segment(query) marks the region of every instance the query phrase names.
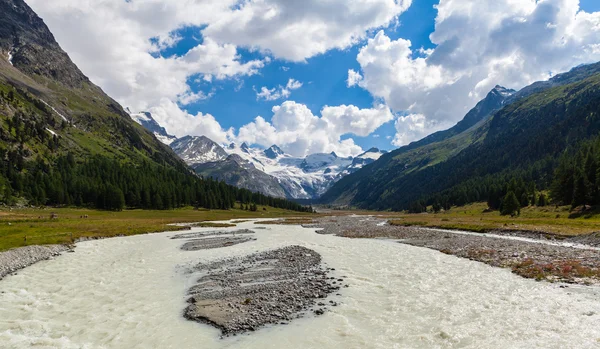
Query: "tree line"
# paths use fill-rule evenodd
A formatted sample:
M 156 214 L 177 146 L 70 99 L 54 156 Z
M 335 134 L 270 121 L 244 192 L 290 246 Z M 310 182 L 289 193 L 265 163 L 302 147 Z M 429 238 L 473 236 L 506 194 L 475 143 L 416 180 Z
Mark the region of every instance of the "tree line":
M 600 136 L 591 140 L 587 140 L 566 149 L 558 159 L 547 159 L 537 162 L 527 169 L 508 171 L 504 173 L 471 179 L 454 187 L 437 194 L 415 201 L 409 207 L 408 211 L 412 213 L 419 213 L 424 212 L 430 207 L 433 212 L 448 210 L 453 206 L 462 206 L 466 204 L 477 202 L 487 202 L 489 209 L 499 211 L 505 215 L 518 215 L 522 207 L 533 206 L 545 206 L 550 204 L 561 205 L 570 205 L 572 209 L 582 206 L 591 206 L 600 205 Z
M 13 158 L 4 150 L 0 150 L 0 173 L 1 197 L 3 201 L 8 203 L 18 197 L 26 198 L 32 205 L 76 206 L 112 210 L 121 210 L 125 208 L 132 208 L 166 210 L 187 206 L 210 209 L 232 209 L 237 201 L 244 205 L 261 205 L 309 213 L 311 209 L 288 200 L 270 197 L 244 189 L 237 188 L 209 178 L 200 178 L 189 172 L 179 170 L 147 161 L 137 165 L 102 156 L 94 156 L 82 161 L 77 161 L 71 153 L 57 158 L 54 164 L 50 164 L 38 157 L 36 160 L 25 163 L 25 168 L 19 169 L 16 164 L 23 162 L 18 158 Z

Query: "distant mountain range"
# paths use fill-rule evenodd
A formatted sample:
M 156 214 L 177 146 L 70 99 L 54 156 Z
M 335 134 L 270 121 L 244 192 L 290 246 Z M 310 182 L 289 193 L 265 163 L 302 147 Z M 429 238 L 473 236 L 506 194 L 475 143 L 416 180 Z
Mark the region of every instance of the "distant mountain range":
M 336 153 L 324 154 L 312 154 L 304 158 L 297 158 L 285 153 L 279 146 L 274 145 L 267 149 L 252 147 L 244 143 L 240 145 L 234 144 L 223 146 L 204 136 L 186 136 L 179 139 L 167 133 L 165 129 L 158 124 L 149 112 L 137 113 L 130 113 L 131 118 L 151 132 L 162 142 L 168 145 L 192 168 L 200 175 L 224 181 L 228 184 L 258 192 L 271 196 L 295 199 L 317 199 L 322 195 L 336 182 L 345 176 L 356 171 L 378 159 L 387 152 L 373 148 L 356 157 L 339 157 Z

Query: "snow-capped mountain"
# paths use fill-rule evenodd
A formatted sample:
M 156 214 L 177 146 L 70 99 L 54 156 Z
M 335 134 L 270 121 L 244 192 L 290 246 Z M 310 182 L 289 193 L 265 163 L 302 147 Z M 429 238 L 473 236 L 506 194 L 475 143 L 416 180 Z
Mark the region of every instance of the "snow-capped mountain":
M 276 178 L 259 170 L 249 161 L 236 154 L 232 154 L 222 161 L 210 162 L 194 164 L 190 166 L 199 174 L 206 177 L 210 177 L 224 181 L 228 184 L 247 189 L 255 192 L 259 192 L 269 196 L 283 198 L 287 196 L 286 193 Z
M 372 148 L 353 159 L 352 163 L 349 167 L 350 171 L 353 172 L 369 164 L 374 162 L 379 159 L 382 155 L 386 153 L 386 151 L 381 151 L 377 148 Z
M 284 155 L 285 154 L 278 146 L 274 145 L 264 151 L 265 156 L 266 156 L 271 159 L 276 159 L 279 157 Z
M 303 199 L 312 199 L 317 198 L 324 193 L 336 182 L 344 176 L 357 170 L 373 162 L 384 153 L 374 148 L 354 158 L 350 157 L 346 158 L 338 156 L 334 153 L 324 154 L 319 153 L 310 155 L 305 158 L 294 157 L 286 153 L 279 147 L 274 145 L 265 150 L 249 146 L 244 143 L 240 145 L 230 144 L 225 150 L 228 154 L 236 155 L 250 163 L 258 170 L 275 178 L 283 189 L 288 198 Z
M 222 147 L 205 136 L 197 137 L 187 136 L 174 141 L 170 144 L 171 148 L 188 164 L 201 164 L 209 162 L 215 162 L 224 160 L 229 156 Z
M 151 113 L 147 112 L 136 113 L 132 113 L 127 107 L 126 110 L 129 114 L 132 119 L 154 134 L 158 140 L 167 145 L 169 145 L 177 139 L 175 136 L 168 134 L 164 127 L 160 126 L 154 119 Z
M 314 199 L 319 197 L 323 194 L 335 183 L 345 176 L 377 160 L 384 152 L 374 148 L 354 158 L 350 157 L 340 157 L 334 152 L 328 154 L 324 153 L 312 154 L 304 158 L 294 157 L 286 153 L 278 146 L 274 145 L 266 149 L 257 148 L 244 143 L 240 145 L 233 143 L 224 147 L 204 136 L 199 137 L 189 136 L 178 139 L 170 134 L 153 119 L 151 113 L 132 113 L 128 111 L 133 119 L 154 134 L 159 140 L 168 145 L 190 166 L 199 174 L 205 176 L 223 180 L 229 184 L 277 197 L 284 197 L 298 199 Z

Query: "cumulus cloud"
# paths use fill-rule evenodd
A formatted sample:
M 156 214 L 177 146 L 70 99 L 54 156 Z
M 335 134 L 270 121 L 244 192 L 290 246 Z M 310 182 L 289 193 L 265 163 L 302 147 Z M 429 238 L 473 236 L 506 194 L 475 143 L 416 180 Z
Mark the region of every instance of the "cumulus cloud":
M 366 89 L 374 96 L 383 99 L 394 111 L 401 111 L 407 114 L 396 121 L 397 134 L 393 142 L 397 146 L 408 143 L 434 131 L 448 127 L 460 120 L 467 112 L 497 84 L 513 88 L 521 88 L 537 80 L 544 80 L 557 73 L 568 70 L 577 64 L 600 61 L 600 12 L 587 13 L 580 10 L 578 0 L 499 0 L 495 1 L 479 0 L 440 0 L 435 30 L 430 37 L 436 48 L 427 50 L 413 48 L 411 42 L 401 38 L 393 41 L 382 30 L 360 50 L 357 60 L 361 67 L 361 72 L 349 71 L 348 86 L 357 84 Z
M 266 87 L 261 87 L 260 91 L 256 91 L 257 99 L 258 100 L 262 99 L 268 101 L 272 101 L 284 98 L 290 97 L 292 91 L 300 88 L 304 85 L 302 83 L 294 79 L 289 79 L 287 84 L 284 86 L 280 85 L 277 87 L 270 89 Z
M 392 141 L 392 144 L 399 147 L 407 144 L 416 139 L 425 137 L 437 128 L 434 122 L 430 121 L 422 114 L 410 114 L 410 115 L 398 117 L 395 122 L 396 134 Z
M 378 106 L 371 109 L 360 109 L 352 105 L 348 106 L 324 107 L 321 111 L 321 116 L 315 116 L 306 105 L 291 101 L 287 101 L 282 104 L 273 108 L 273 116 L 270 122 L 259 116 L 252 122 L 240 128 L 237 137 L 238 141 L 267 146 L 274 144 L 281 146 L 288 153 L 295 156 L 305 156 L 312 153 L 324 152 L 328 153 L 334 151 L 341 156 L 359 155 L 363 149 L 354 143 L 352 138 L 341 140 L 342 135 L 351 134 L 359 136 L 367 136 L 385 123 L 394 119 L 391 111 L 386 106 Z
M 189 114 L 188 112 L 181 110 L 177 104 L 167 98 L 163 98 L 158 105 L 152 107 L 148 110 L 157 122 L 178 137 L 182 137 L 188 135 L 204 135 L 216 142 L 223 144 L 233 141 L 235 137 L 233 129 L 223 129 L 218 121 L 210 114 L 199 113 L 195 115 Z
M 363 78 L 361 74 L 352 69 L 351 68 L 348 72 L 347 86 L 350 87 L 356 86 Z
M 364 38 L 369 29 L 390 25 L 399 15 L 410 7 L 412 0 L 331 0 L 327 1 L 315 0 L 294 1 L 284 0 L 251 0 L 244 2 L 234 11 L 224 16 L 219 16 L 203 31 L 204 35 L 214 38 L 221 42 L 233 43 L 239 46 L 250 47 L 272 54 L 276 57 L 292 61 L 302 61 L 332 49 L 343 49 Z
M 119 102 L 136 110 L 146 110 L 164 98 L 176 101 L 179 96 L 193 94 L 187 82 L 190 77 L 199 76 L 206 80 L 227 78 L 255 74 L 264 64 L 262 60 L 241 61 L 235 45 L 206 38 L 182 56 L 162 57 L 155 53 L 180 41 L 175 31 L 181 27 L 206 22 L 214 15 L 231 11 L 226 1 L 217 0 L 197 1 L 127 1 L 107 0 L 103 1 L 87 0 L 62 0 L 58 1 L 28 0 L 28 4 L 44 19 L 59 42 L 86 75 Z
M 192 93 L 186 79 L 197 74 L 207 81 L 254 74 L 269 61 L 269 57 L 243 62 L 238 53 L 238 47 L 256 49 L 280 59 L 301 61 L 335 48 L 345 48 L 365 37 L 368 30 L 387 25 L 410 6 L 411 0 L 342 0 L 297 2 L 284 0 L 251 0 L 241 2 L 237 0 L 182 0 L 178 1 L 158 0 L 134 1 L 112 0 L 58 0 L 54 1 L 28 0 L 28 4 L 44 19 L 59 42 L 85 74 L 121 103 L 135 110 L 144 110 L 158 103 L 162 97 L 177 101 L 177 96 Z M 199 44 L 182 57 L 160 57 L 160 51 L 173 46 L 181 40 L 177 30 L 186 27 L 198 27 Z

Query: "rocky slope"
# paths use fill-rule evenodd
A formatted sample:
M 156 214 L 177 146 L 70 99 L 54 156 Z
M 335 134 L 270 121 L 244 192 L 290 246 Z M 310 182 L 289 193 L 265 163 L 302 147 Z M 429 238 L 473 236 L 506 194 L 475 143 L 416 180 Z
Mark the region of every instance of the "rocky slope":
M 182 159 L 188 164 L 192 165 L 223 161 L 229 156 L 222 147 L 205 136 L 198 137 L 186 136 L 171 143 L 170 146 L 176 153 Z
M 23 0 L 0 0 L 0 90 L 5 98 L 0 98 L 0 119 L 3 131 L 0 136 L 0 147 L 9 151 L 20 143 L 25 163 L 37 157 L 51 161 L 55 156 L 69 152 L 79 158 L 97 155 L 122 158 L 135 163 L 148 158 L 182 168 L 182 163 L 170 149 L 159 142 L 143 128 L 133 122 L 126 111 L 84 75 L 61 48 L 46 25 Z M 25 127 L 38 130 L 24 139 L 8 132 L 7 123 L 17 115 Z M 47 138 L 56 138 L 50 146 Z M 39 130 L 46 130 L 47 134 L 42 134 Z
M 232 154 L 222 161 L 191 164 L 191 168 L 198 174 L 206 178 L 210 177 L 234 186 L 265 194 L 266 195 L 279 198 L 286 198 L 286 193 L 275 178 L 261 171 L 256 169 L 252 163 L 242 158 L 238 155 Z

